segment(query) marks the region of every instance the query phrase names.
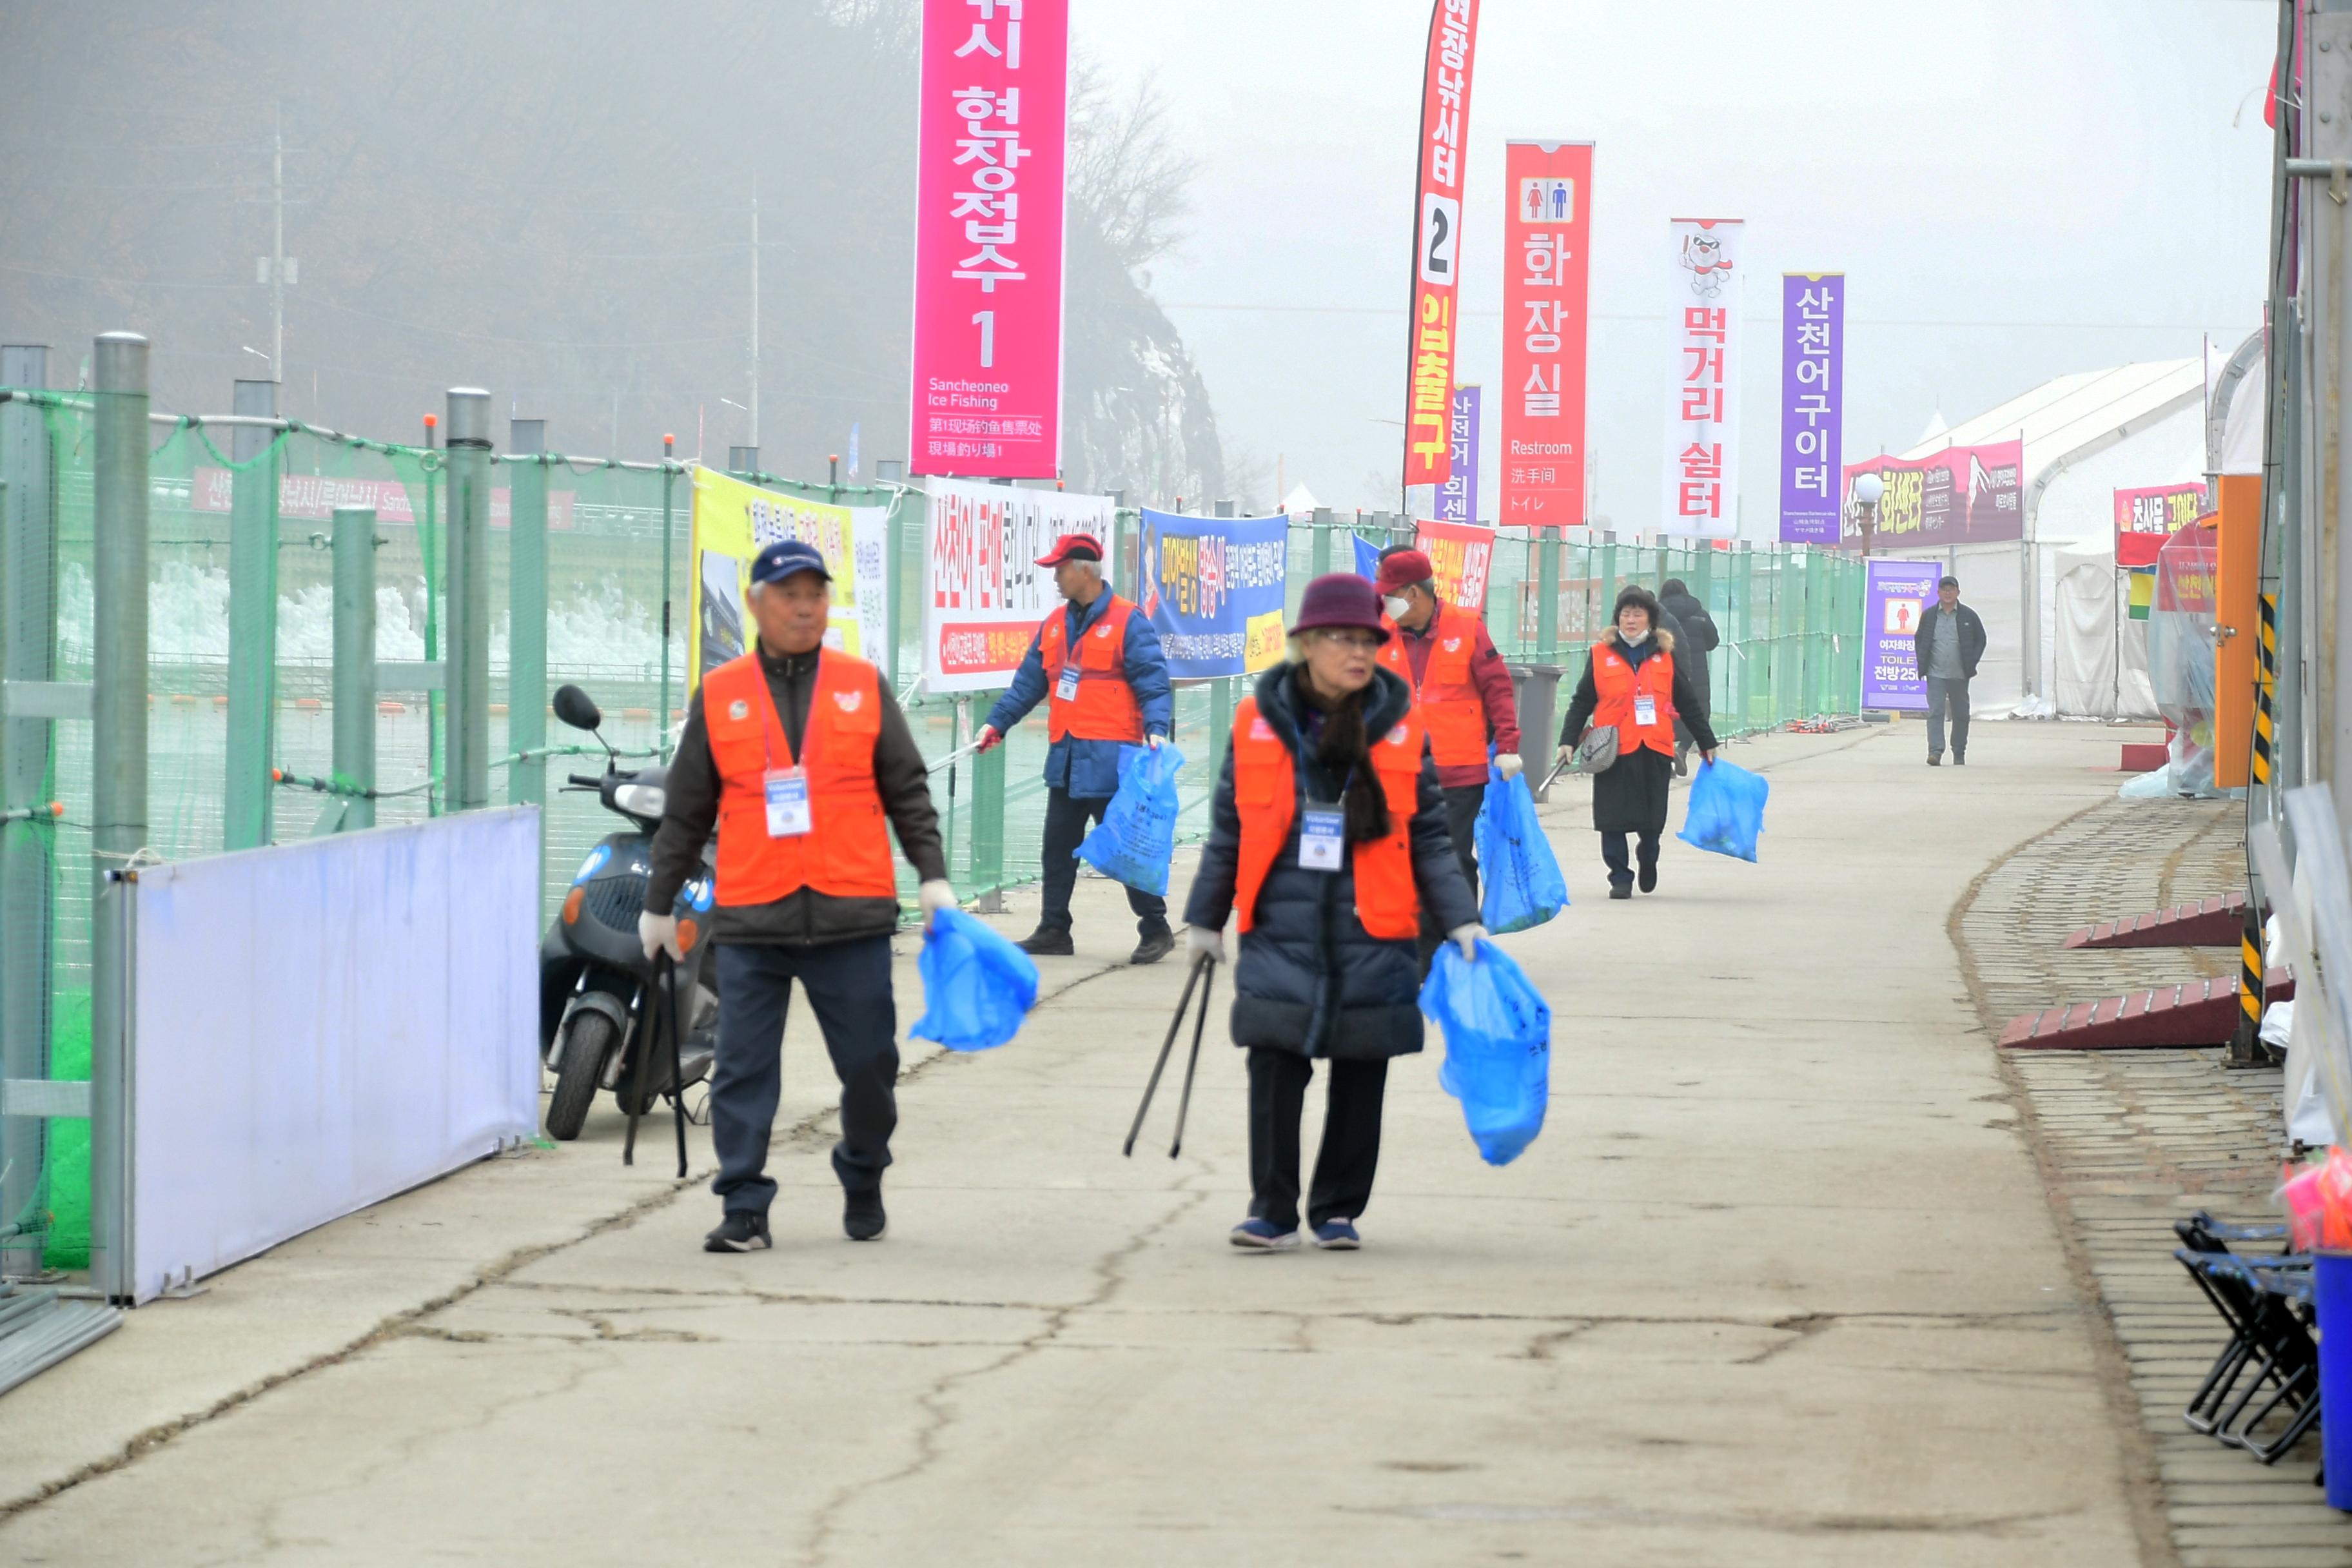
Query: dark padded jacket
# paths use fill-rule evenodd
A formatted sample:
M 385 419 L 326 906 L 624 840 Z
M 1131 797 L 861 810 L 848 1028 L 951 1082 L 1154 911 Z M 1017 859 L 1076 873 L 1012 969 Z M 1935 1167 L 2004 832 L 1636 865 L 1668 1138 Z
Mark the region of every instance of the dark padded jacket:
M 1989 640 L 1978 613 L 1964 604 L 1958 604 L 1955 608 L 1959 632 L 1958 650 L 1966 679 L 1974 678 Z M 1923 679 L 1928 675 L 1933 647 L 1933 639 L 1937 619 L 1943 612 L 1939 603 L 1930 603 L 1922 613 L 1915 637 L 1916 671 Z
M 1303 1056 L 1364 1058 L 1405 1055 L 1422 1049 L 1423 1023 L 1417 1002 L 1420 976 L 1415 939 L 1380 939 L 1364 931 L 1354 904 L 1354 847 L 1338 873 L 1298 867 L 1296 822 L 1261 889 L 1252 930 L 1239 939 L 1230 1030 L 1236 1046 L 1283 1048 Z M 1410 842 L 1414 878 L 1425 921 L 1442 931 L 1478 921 L 1478 913 L 1451 841 L 1436 769 L 1425 744 Z M 1235 897 L 1240 829 L 1230 749 L 1213 798 L 1212 830 L 1187 900 L 1185 920 L 1193 926 L 1222 930 L 1227 927 Z M 1338 798 L 1338 787 L 1302 744 L 1298 667 L 1285 664 L 1260 677 L 1255 692 L 1259 713 L 1297 757 L 1307 786 L 1326 800 Z M 1401 677 L 1381 668 L 1366 710 L 1366 732 L 1376 740 L 1407 715 L 1412 692 Z

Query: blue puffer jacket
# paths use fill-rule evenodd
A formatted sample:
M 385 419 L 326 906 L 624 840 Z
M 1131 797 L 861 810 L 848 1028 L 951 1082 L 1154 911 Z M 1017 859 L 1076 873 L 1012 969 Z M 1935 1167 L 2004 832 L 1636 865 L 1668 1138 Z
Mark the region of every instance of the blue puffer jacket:
M 1123 672 L 1134 695 L 1147 734 L 1172 735 L 1173 698 L 1165 659 L 1155 628 L 1139 608 L 1128 617 L 1123 657 Z M 1045 783 L 1079 798 L 1108 798 L 1118 792 L 1120 742 L 1066 738 L 1050 745 L 1044 773 Z M 992 707 L 985 721 L 1004 735 L 1048 695 L 1040 644 L 1041 626 L 1008 688 Z M 1098 619 L 1112 597 L 1108 590 L 1084 609 L 1071 603 L 1056 613 L 1067 616 L 1066 646 L 1076 648 L 1084 632 Z
M 1253 928 L 1239 940 L 1230 1028 L 1236 1046 L 1281 1047 L 1307 1057 L 1385 1058 L 1421 1050 L 1423 1025 L 1417 1003 L 1420 977 L 1415 942 L 1376 938 L 1365 931 L 1356 911 L 1352 847 L 1344 868 L 1335 874 L 1298 867 L 1296 825 L 1260 890 Z M 1451 842 L 1435 766 L 1424 745 L 1416 812 L 1411 826 L 1412 859 L 1424 921 L 1442 931 L 1475 921 L 1479 915 Z M 1224 930 L 1234 903 L 1240 829 L 1230 748 L 1213 802 L 1212 832 L 1188 899 L 1185 919 L 1192 925 Z M 1259 713 L 1297 757 L 1302 751 L 1297 667 L 1284 664 L 1260 678 L 1255 692 Z M 1411 706 L 1411 689 L 1400 677 L 1381 668 L 1367 704 L 1366 732 L 1376 739 L 1403 718 Z M 1337 799 L 1337 785 L 1307 752 L 1301 769 L 1305 785 L 1323 799 Z

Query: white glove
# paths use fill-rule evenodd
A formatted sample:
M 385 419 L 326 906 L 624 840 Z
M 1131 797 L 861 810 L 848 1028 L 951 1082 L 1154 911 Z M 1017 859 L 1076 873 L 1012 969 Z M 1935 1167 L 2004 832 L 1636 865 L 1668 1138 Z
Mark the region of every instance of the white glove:
M 982 722 L 975 735 L 975 750 L 980 752 L 986 752 L 1001 743 L 1003 736 L 992 725 Z
M 667 951 L 674 961 L 682 961 L 686 953 L 678 939 L 678 921 L 675 915 L 656 915 L 648 910 L 640 913 L 638 931 L 646 957 L 650 961 L 661 951 Z
M 1144 743 L 1148 748 L 1155 751 L 1166 745 L 1166 737 L 1155 732 L 1146 734 Z
M 958 900 L 950 881 L 944 879 L 924 880 L 919 886 L 919 901 L 925 931 L 931 929 L 934 916 L 940 910 L 958 907 Z
M 1222 930 L 1194 925 L 1188 928 L 1186 942 L 1187 952 L 1193 965 L 1214 964 L 1226 962 Z
M 1474 922 L 1451 929 L 1445 934 L 1446 940 L 1457 944 L 1465 962 L 1475 962 L 1476 956 L 1475 942 L 1489 936 L 1483 924 Z
M 1493 761 L 1505 783 L 1519 775 L 1523 769 L 1522 758 L 1517 753 L 1507 752 L 1497 754 Z

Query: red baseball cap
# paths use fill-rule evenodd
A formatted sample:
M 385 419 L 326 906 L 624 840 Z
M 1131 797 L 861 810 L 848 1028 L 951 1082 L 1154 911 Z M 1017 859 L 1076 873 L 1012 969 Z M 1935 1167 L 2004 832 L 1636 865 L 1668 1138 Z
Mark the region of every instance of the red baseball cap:
M 1093 535 L 1081 532 L 1062 535 L 1049 553 L 1037 559 L 1035 563 L 1042 566 L 1055 566 L 1066 560 L 1093 561 L 1099 562 L 1104 558 L 1100 542 Z
M 1433 565 L 1425 552 L 1416 549 L 1397 552 L 1380 563 L 1376 584 L 1383 595 L 1422 582 L 1433 580 L 1434 575 Z

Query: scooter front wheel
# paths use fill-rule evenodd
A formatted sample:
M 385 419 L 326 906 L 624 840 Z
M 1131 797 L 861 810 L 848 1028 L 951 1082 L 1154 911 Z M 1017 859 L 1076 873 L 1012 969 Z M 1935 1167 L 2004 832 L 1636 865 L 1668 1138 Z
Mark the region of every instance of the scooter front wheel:
M 613 1021 L 600 1010 L 584 1006 L 575 1010 L 567 1024 L 556 1084 L 546 1112 L 545 1124 L 548 1135 L 555 1141 L 567 1142 L 578 1137 L 595 1096 L 604 1064 L 616 1035 Z

